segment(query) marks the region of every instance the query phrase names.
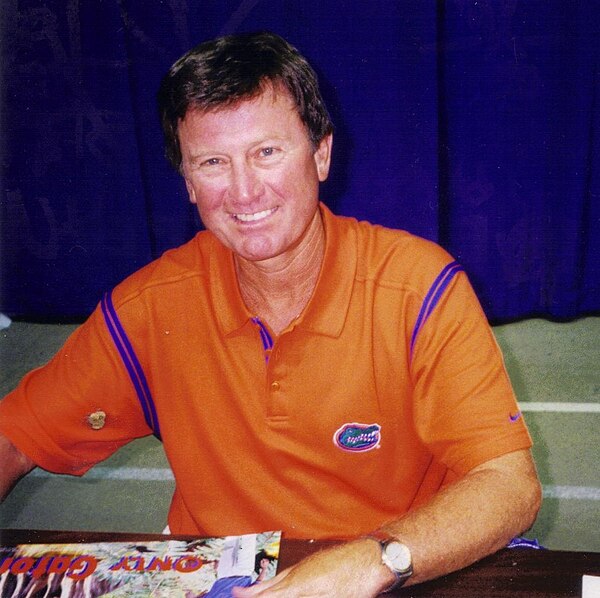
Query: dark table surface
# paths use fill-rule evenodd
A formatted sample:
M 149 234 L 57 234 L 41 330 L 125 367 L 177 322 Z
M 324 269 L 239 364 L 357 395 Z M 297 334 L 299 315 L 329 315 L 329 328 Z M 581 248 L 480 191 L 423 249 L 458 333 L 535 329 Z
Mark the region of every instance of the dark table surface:
M 581 597 L 582 579 L 583 574 L 600 576 L 600 553 L 551 551 L 528 548 L 514 548 L 502 550 L 463 570 L 417 586 L 404 588 L 385 596 L 464 598 L 546 598 Z M 0 545 L 8 546 L 24 543 L 63 543 L 86 542 L 167 540 L 176 536 L 145 534 L 34 530 L 0 530 Z M 282 539 L 279 564 L 279 570 L 286 568 L 319 549 L 333 542 L 290 540 Z

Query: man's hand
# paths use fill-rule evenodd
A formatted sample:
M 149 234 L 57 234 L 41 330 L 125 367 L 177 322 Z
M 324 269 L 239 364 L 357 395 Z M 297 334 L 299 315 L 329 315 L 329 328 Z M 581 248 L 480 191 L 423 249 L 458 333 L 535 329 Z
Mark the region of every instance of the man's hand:
M 360 539 L 315 553 L 297 564 L 285 570 L 272 579 L 248 588 L 235 588 L 232 593 L 236 598 L 250 598 L 254 597 L 269 598 L 283 597 L 288 598 L 330 598 L 334 596 L 343 596 L 349 598 L 372 598 L 394 583 L 394 576 L 381 562 L 381 551 L 377 543 L 371 540 Z

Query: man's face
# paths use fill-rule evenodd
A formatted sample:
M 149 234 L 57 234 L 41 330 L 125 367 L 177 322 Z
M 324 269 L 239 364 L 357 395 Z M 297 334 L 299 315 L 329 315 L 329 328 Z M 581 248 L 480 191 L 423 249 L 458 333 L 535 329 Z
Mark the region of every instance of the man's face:
M 290 254 L 301 248 L 309 230 L 318 218 L 318 186 L 328 175 L 332 136 L 327 136 L 315 151 L 289 93 L 269 86 L 259 97 L 210 112 L 189 111 L 179 125 L 178 131 L 182 155 L 183 173 L 191 202 L 195 204 L 205 227 L 238 256 L 249 261 L 261 261 Z

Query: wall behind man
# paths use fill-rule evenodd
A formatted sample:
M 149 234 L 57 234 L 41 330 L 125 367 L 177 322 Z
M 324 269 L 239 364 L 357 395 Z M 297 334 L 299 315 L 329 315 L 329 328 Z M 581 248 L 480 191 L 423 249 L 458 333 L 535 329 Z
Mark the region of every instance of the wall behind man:
M 464 264 L 490 318 L 497 320 L 535 315 L 566 319 L 600 310 L 600 183 L 598 178 L 600 107 L 598 1 L 466 0 L 403 2 L 388 0 L 341 4 L 333 0 L 244 0 L 237 2 L 177 0 L 136 1 L 132 0 L 4 0 L 0 7 L 1 92 L 0 135 L 1 258 L 0 310 L 17 317 L 69 319 L 89 314 L 105 290 L 164 251 L 189 239 L 200 226 L 187 200 L 181 179 L 165 163 L 155 103 L 156 90 L 163 74 L 180 55 L 198 42 L 225 33 L 271 29 L 297 46 L 316 67 L 336 127 L 333 170 L 321 196 L 336 212 L 411 231 L 441 243 Z

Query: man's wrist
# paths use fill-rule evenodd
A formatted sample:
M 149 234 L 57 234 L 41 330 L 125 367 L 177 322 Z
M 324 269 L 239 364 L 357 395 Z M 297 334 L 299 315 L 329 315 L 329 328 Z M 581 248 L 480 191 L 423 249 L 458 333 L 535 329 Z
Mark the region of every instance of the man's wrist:
M 412 560 L 412 556 L 409 547 L 394 536 L 382 530 L 377 530 L 362 537 L 378 544 L 380 552 L 380 563 L 389 573 L 388 578 L 389 584 L 384 586 L 383 593 L 389 592 L 404 585 L 412 575 L 413 571 Z
M 373 582 L 377 589 L 377 594 L 386 593 L 391 587 L 395 586 L 396 578 L 393 572 L 382 562 L 381 552 L 381 547 L 377 541 L 373 538 L 368 536 L 362 536 L 353 541 L 361 546 L 361 551 L 364 556 L 364 564 L 366 568 L 365 573 Z

